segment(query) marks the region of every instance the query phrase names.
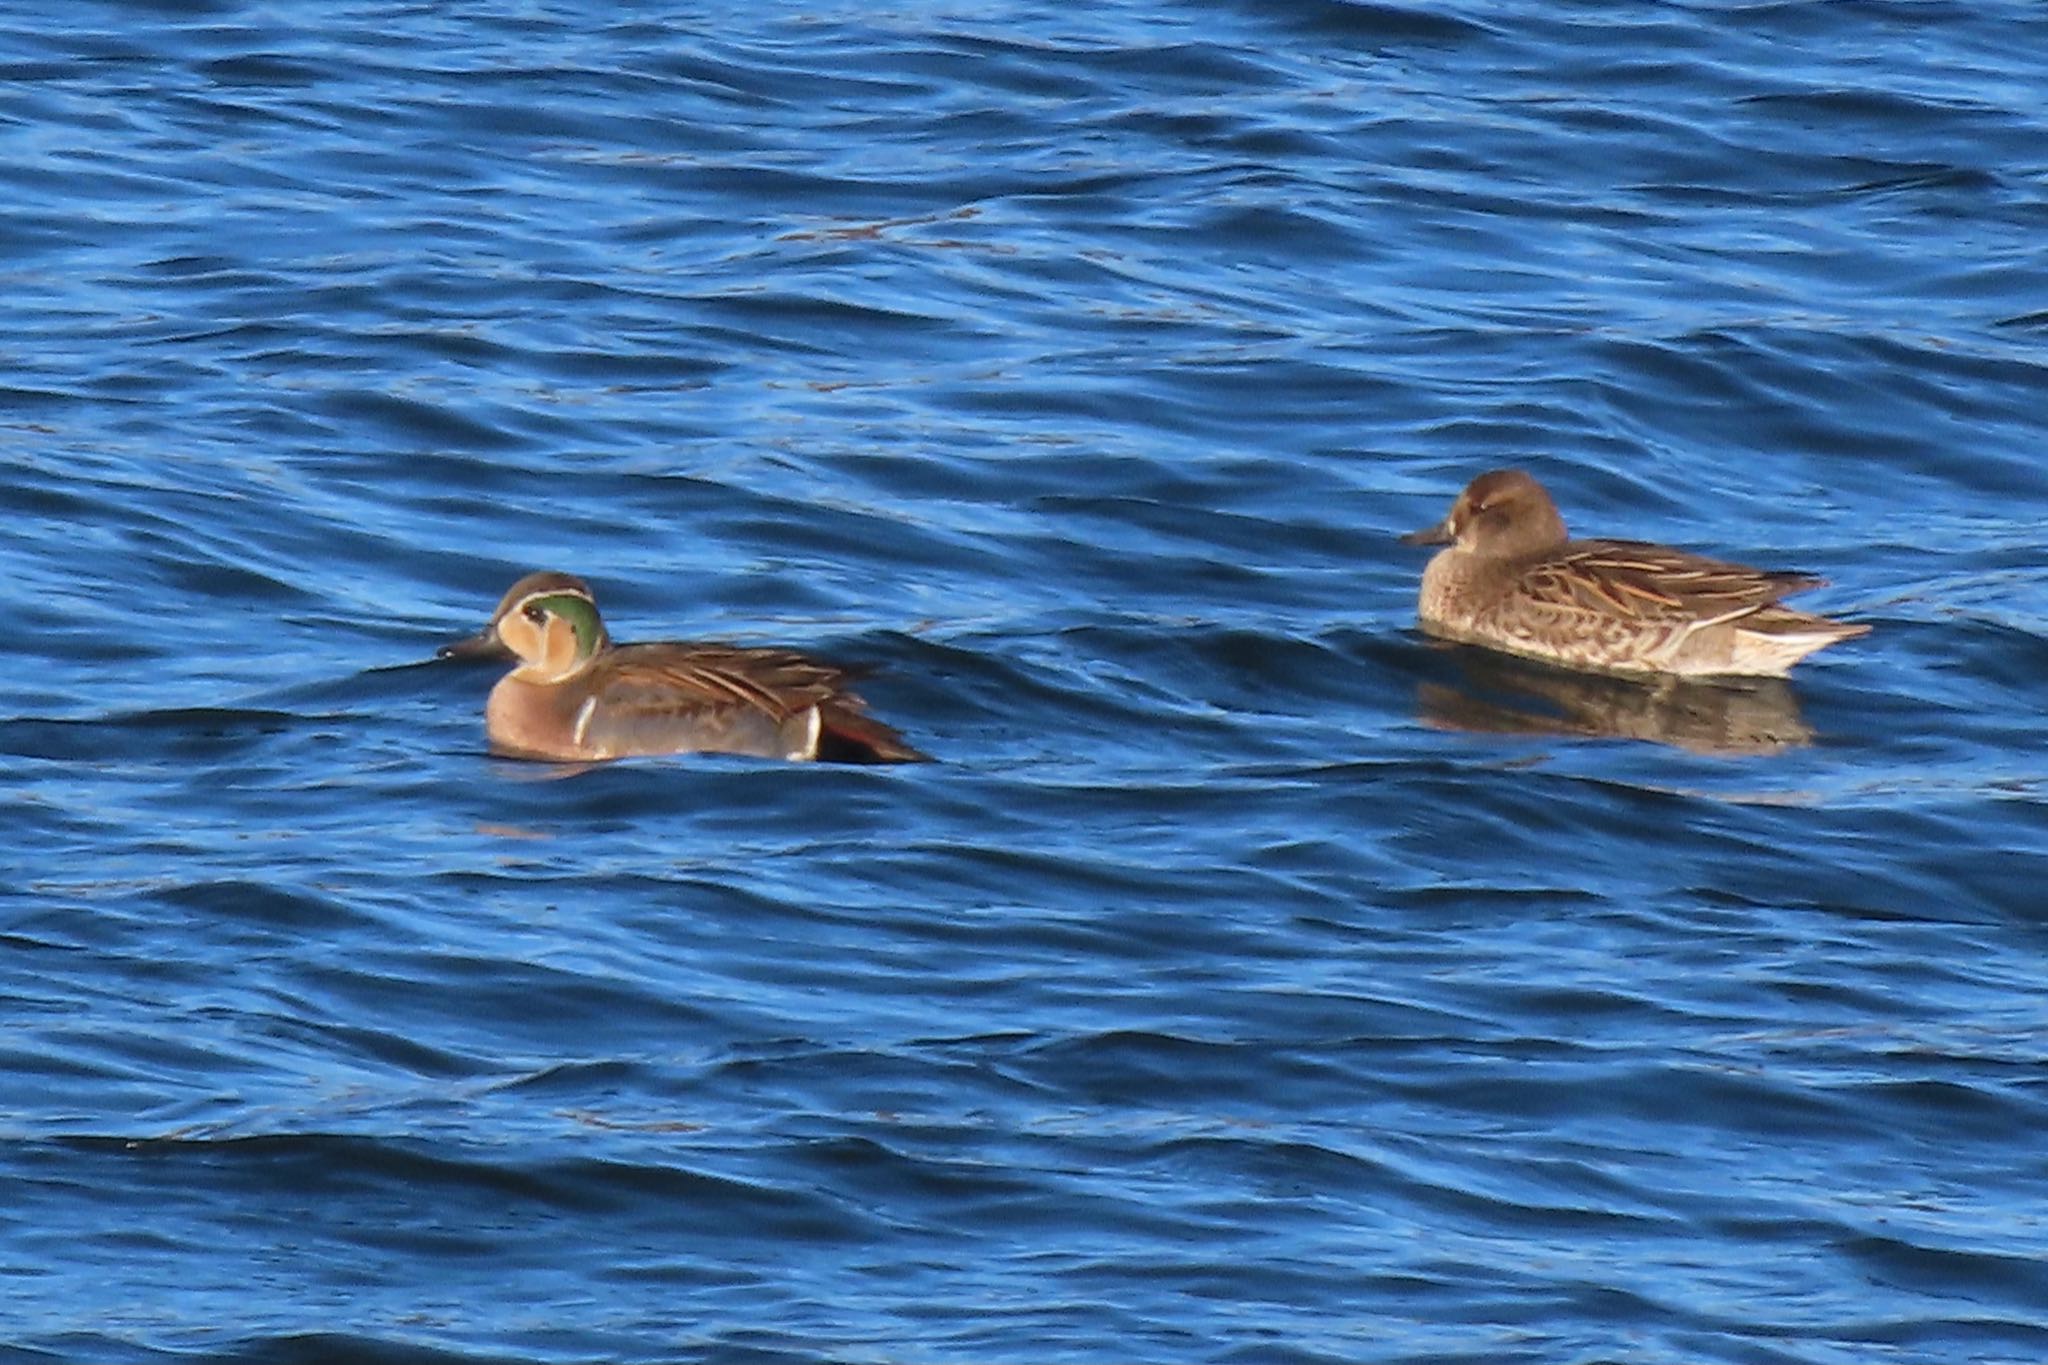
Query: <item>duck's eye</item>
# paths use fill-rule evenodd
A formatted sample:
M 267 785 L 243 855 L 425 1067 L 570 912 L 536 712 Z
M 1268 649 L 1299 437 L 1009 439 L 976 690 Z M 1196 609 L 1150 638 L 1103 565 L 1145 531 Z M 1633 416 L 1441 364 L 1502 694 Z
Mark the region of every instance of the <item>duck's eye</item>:
M 521 609 L 524 617 L 535 625 L 544 625 L 548 613 L 538 603 L 530 603 Z

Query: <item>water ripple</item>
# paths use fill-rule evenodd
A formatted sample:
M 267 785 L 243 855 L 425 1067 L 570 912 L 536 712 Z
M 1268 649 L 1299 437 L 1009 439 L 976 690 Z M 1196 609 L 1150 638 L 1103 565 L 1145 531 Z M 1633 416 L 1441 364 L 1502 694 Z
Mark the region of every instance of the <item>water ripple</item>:
M 556 8 L 157 6 L 151 24 L 96 0 L 54 25 L 0 19 L 9 367 L 0 398 L 15 661 L 0 709 L 13 860 L 0 892 L 10 1023 L 0 1144 L 6 1360 L 1558 1360 L 1838 1362 L 2042 1358 L 2041 1125 L 2039 680 L 2048 664 L 2040 526 L 2039 15 L 2027 6 L 1874 3 L 1606 10 L 1380 4 L 589 14 Z M 1575 527 L 1823 574 L 1809 603 L 1874 627 L 1782 684 L 1651 689 L 1489 659 L 1413 630 L 1418 556 L 1399 544 L 1478 470 L 1532 468 Z M 742 638 L 878 665 L 865 694 L 942 762 L 899 771 L 646 759 L 579 773 L 488 758 L 480 724 L 489 673 L 429 662 L 523 571 L 584 573 L 620 639 Z

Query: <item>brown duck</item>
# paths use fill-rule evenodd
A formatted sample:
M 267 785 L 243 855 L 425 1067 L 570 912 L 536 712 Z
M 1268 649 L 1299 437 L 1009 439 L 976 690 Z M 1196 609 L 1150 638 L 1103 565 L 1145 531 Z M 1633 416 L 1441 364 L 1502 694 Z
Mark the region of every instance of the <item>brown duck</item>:
M 506 593 L 481 633 L 441 649 L 441 657 L 512 656 L 517 666 L 494 686 L 486 706 L 486 733 L 493 752 L 510 757 L 574 762 L 686 752 L 720 752 L 790 760 L 871 763 L 926 761 L 896 730 L 871 717 L 860 699 L 846 688 L 858 671 L 814 660 L 788 649 L 684 642 L 613 645 L 588 585 L 566 572 L 536 572 L 521 579 Z
M 1494 470 L 1471 481 L 1440 524 L 1402 537 L 1409 544 L 1446 544 L 1424 571 L 1418 610 L 1422 625 L 1433 634 L 1575 668 L 1634 675 L 1781 676 L 1802 657 L 1827 645 L 1866 633 L 1870 627 L 1804 613 L 1779 604 L 1782 596 L 1821 585 L 1822 579 L 1802 573 L 1761 570 L 1655 544 L 1620 540 L 1571 540 L 1551 498 L 1534 478 L 1520 470 Z

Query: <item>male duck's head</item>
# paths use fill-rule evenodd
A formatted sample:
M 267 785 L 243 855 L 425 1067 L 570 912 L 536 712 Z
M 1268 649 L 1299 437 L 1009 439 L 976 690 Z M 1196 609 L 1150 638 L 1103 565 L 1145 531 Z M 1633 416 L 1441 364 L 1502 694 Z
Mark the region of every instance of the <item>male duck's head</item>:
M 460 658 L 509 653 L 520 662 L 512 675 L 538 683 L 562 682 L 578 673 L 609 645 L 609 639 L 590 589 L 582 580 L 565 573 L 546 571 L 527 575 L 510 588 L 479 635 L 442 648 L 441 657 Z

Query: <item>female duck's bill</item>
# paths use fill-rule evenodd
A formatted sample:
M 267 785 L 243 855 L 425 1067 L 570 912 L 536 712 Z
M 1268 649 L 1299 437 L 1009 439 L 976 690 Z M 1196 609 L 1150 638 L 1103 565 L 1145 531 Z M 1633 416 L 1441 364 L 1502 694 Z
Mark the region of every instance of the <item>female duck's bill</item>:
M 1546 490 L 1523 470 L 1494 470 L 1472 480 L 1440 523 L 1402 537 L 1408 543 L 1446 545 L 1425 568 L 1418 604 L 1420 622 L 1434 634 L 1575 668 L 1634 675 L 1723 676 L 1782 676 L 1797 660 L 1829 644 L 1864 634 L 1870 628 L 1797 611 L 1779 604 L 1783 595 L 1821 585 L 1822 580 L 1803 573 L 1759 570 L 1660 545 L 1621 540 L 1572 540 Z
M 792 650 L 713 643 L 664 642 L 621 646 L 612 642 L 588 585 L 572 575 L 552 571 L 529 574 L 509 589 L 480 633 L 441 649 L 442 658 L 508 658 L 516 666 L 494 686 L 486 706 L 486 731 L 493 751 L 506 756 L 561 761 L 592 761 L 631 756 L 700 752 L 732 753 L 791 760 L 881 763 L 928 760 L 893 728 L 873 718 L 848 686 L 861 671 L 810 659 Z

